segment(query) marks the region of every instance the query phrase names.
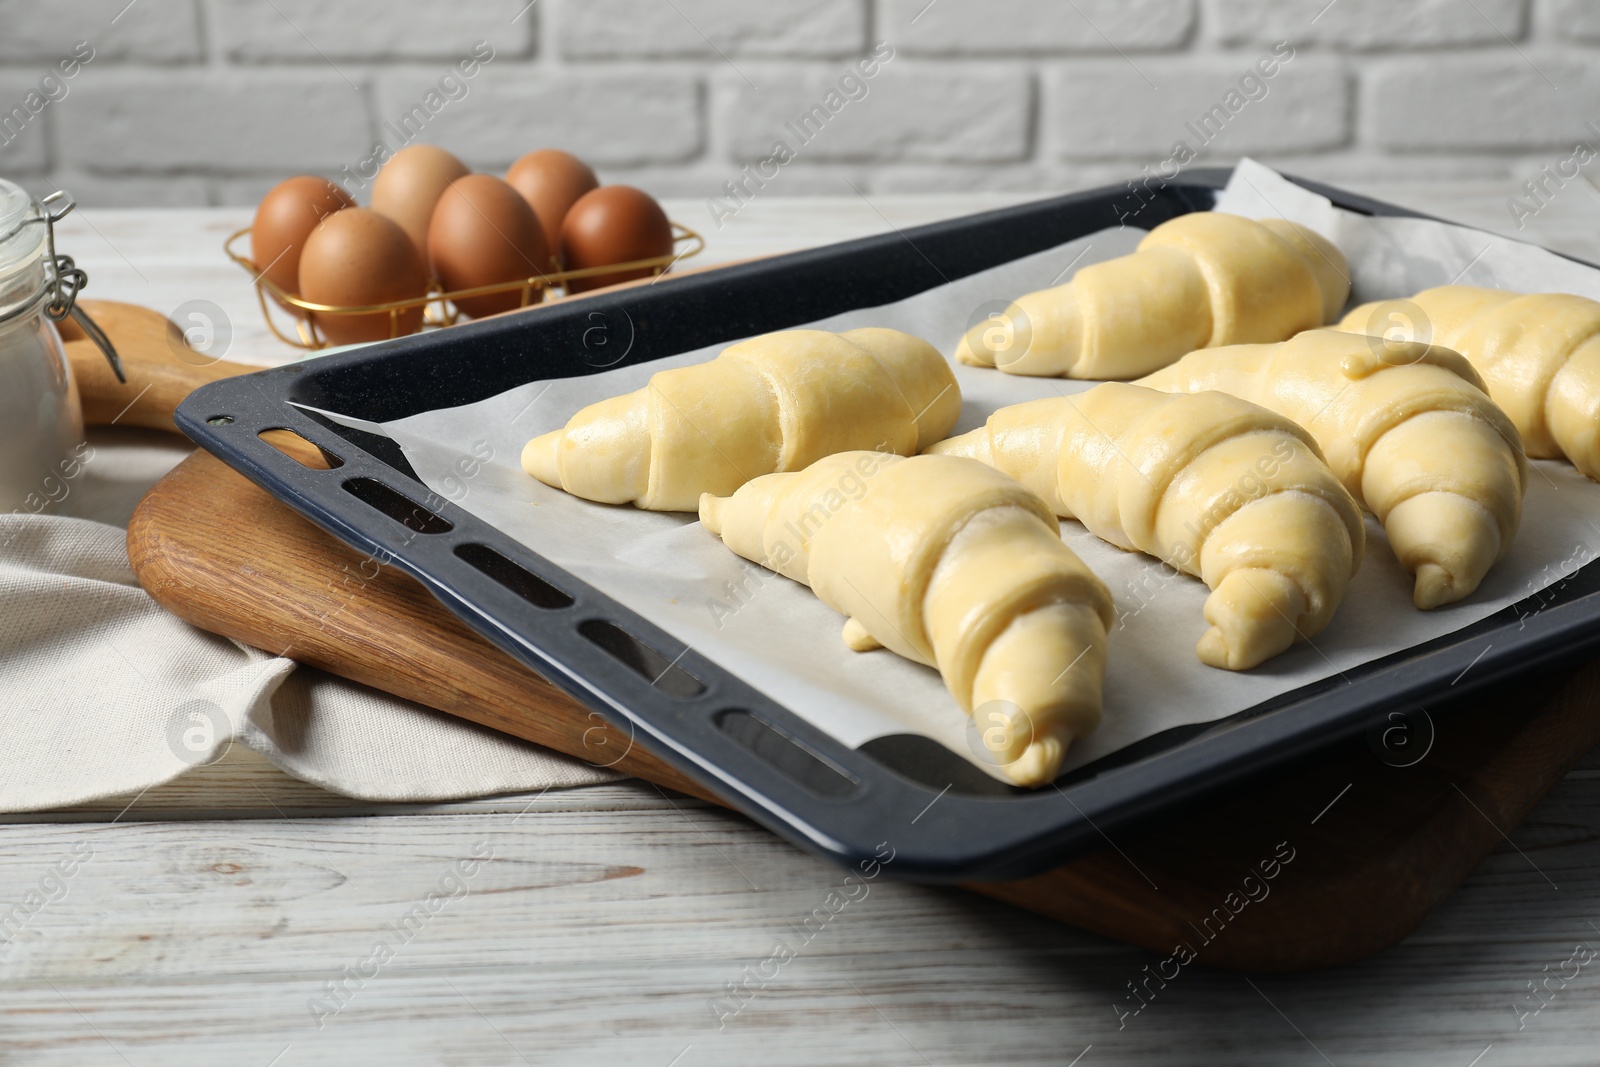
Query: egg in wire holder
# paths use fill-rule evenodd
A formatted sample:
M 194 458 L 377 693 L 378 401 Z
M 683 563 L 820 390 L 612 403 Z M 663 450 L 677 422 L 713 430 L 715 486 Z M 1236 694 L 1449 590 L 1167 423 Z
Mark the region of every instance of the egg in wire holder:
M 402 313 L 420 307 L 423 311 L 422 329 L 448 327 L 463 318 L 455 304 L 456 300 L 521 291 L 521 308 L 543 304 L 549 291 L 575 280 L 647 269 L 658 277 L 678 262 L 700 253 L 706 245 L 703 237 L 687 227 L 673 221 L 674 252 L 668 255 L 580 269 L 554 271 L 518 280 L 446 292 L 431 276 L 425 296 L 369 305 L 328 305 L 307 301 L 269 281 L 251 258 L 236 251 L 234 246 L 251 232 L 248 227 L 229 235 L 223 246 L 226 255 L 251 274 L 261 312 L 271 332 L 286 344 L 312 352 L 329 346 L 330 342 L 318 330 L 315 319 L 316 314 L 347 315 L 389 313 L 390 339 L 405 335 L 400 330 Z M 306 314 L 294 316 L 293 336 L 283 331 L 271 309 L 271 301 Z

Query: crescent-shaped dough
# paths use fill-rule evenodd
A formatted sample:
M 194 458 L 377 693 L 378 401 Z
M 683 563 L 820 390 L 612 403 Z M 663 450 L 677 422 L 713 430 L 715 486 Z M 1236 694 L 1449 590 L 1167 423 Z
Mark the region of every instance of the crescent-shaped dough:
M 774 472 L 799 470 L 826 454 L 857 449 L 878 449 L 908 456 L 946 435 L 960 413 L 961 395 L 949 365 L 935 348 L 918 338 L 891 329 L 867 328 L 839 334 L 813 330 L 782 331 L 739 342 L 706 363 L 658 372 L 644 388 L 588 406 L 575 414 L 563 429 L 532 439 L 521 452 L 523 470 L 545 483 L 593 501 L 631 504 L 646 510 L 694 511 L 702 493 L 728 494 L 752 478 Z
M 1068 284 L 1018 297 L 1007 310 L 973 326 L 959 344 L 956 359 L 966 364 L 996 367 L 1010 374 L 1089 379 L 1129 379 L 1151 372 L 1196 349 L 1243 343 L 1280 341 L 1333 319 L 1349 297 L 1348 267 L 1336 246 L 1311 230 L 1283 219 L 1256 220 L 1203 210 L 1180 216 L 1150 230 L 1132 254 L 1083 267 Z
M 1528 455 L 1534 458 L 1566 458 L 1590 479 L 1600 479 L 1600 302 L 1574 295 L 1558 293 L 1526 294 L 1453 284 L 1422 291 L 1410 299 L 1376 302 L 1354 308 L 1338 325 L 1342 331 L 1393 336 L 1396 329 L 1411 339 L 1439 344 L 1462 353 L 1484 379 L 1489 394 L 1517 426 Z
M 822 601 L 847 616 L 843 637 L 858 652 L 880 646 L 937 669 L 962 709 L 979 713 L 983 739 L 1012 781 L 1033 787 L 1053 780 L 1071 741 L 1092 731 L 1100 721 L 1107 634 L 1114 615 L 1108 589 L 1061 540 L 1057 520 L 1043 500 L 1011 478 L 978 462 L 949 456 L 900 457 L 884 453 L 854 452 L 829 456 L 798 472 L 770 474 L 748 482 L 728 498 L 707 494 L 700 503 L 700 521 L 735 553 L 810 586 Z
M 1474 591 L 1491 566 L 1508 551 L 1519 526 L 1528 468 L 1516 426 L 1482 390 L 1482 380 L 1462 356 L 1445 348 L 1328 330 L 1313 330 L 1280 344 L 1235 346 L 1198 351 L 1139 382 L 1169 392 L 1223 391 L 1273 411 L 1310 430 L 1333 472 L 1384 527 L 1397 558 L 1415 576 L 1414 604 L 1424 610 L 1457 601 Z
M 1135 385 L 1108 383 L 1075 395 L 1043 399 L 997 410 L 980 429 L 933 445 L 929 452 L 977 459 L 1010 474 L 1050 503 L 1059 516 L 1079 519 L 1092 533 L 1119 547 L 1146 553 L 1204 581 L 1213 591 L 1204 609 L 1211 627 L 1198 642 L 1197 654 L 1208 666 L 1247 670 L 1321 630 L 1329 622 L 1361 560 L 1366 538 L 1359 506 L 1326 465 L 1309 433 L 1284 417 L 1224 393 L 1167 394 Z

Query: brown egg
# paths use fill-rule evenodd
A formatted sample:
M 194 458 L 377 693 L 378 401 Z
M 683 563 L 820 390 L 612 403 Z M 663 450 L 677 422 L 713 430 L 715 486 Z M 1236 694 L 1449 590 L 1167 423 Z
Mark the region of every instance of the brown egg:
M 343 188 L 324 178 L 313 176 L 298 176 L 283 181 L 268 192 L 258 205 L 251 229 L 252 258 L 266 279 L 290 294 L 298 294 L 298 275 L 303 246 L 308 236 L 324 218 L 355 205 L 355 201 Z M 284 304 L 294 314 L 304 317 L 303 312 Z
M 403 149 L 388 160 L 380 170 L 373 184 L 371 208 L 397 222 L 412 240 L 421 259 L 426 263 L 428 225 L 438 200 L 452 182 L 470 173 L 466 165 L 449 152 L 431 145 L 417 144 Z
M 539 221 L 526 201 L 509 184 L 491 175 L 475 174 L 458 179 L 447 188 L 435 208 L 428 235 L 428 252 L 433 271 L 447 291 L 464 289 L 539 276 L 549 272 L 549 253 Z M 468 298 L 455 302 L 459 311 L 474 318 L 514 309 L 522 305 L 522 291 L 514 291 Z M 538 302 L 542 294 L 535 290 L 530 301 Z
M 568 210 L 582 196 L 598 187 L 599 183 L 592 169 L 576 157 L 559 149 L 541 149 L 522 156 L 507 171 L 505 179 L 532 207 L 543 228 L 547 244 L 553 253 L 559 253 L 562 222 Z
M 569 209 L 563 223 L 562 242 L 563 260 L 568 270 L 602 266 L 670 255 L 673 250 L 672 228 L 665 213 L 656 200 L 640 190 L 624 185 L 600 187 L 584 195 Z M 652 269 L 642 268 L 568 281 L 568 292 L 579 292 L 651 275 Z
M 306 240 L 300 259 L 299 286 L 302 298 L 316 303 L 345 306 L 377 304 L 425 296 L 428 277 L 414 246 L 400 224 L 372 210 L 351 207 L 325 219 Z M 392 325 L 390 311 L 358 314 L 317 313 L 312 317 L 326 339 L 336 344 L 385 339 L 418 332 L 424 314 L 420 306 L 398 312 L 398 322 Z

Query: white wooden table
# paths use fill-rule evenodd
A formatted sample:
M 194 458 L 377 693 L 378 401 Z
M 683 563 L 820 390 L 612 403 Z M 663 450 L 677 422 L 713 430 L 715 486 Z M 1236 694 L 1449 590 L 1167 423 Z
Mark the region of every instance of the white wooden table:
M 48 899 L 0 952 L 0 1064 L 566 1064 L 1084 1064 L 1600 1064 L 1600 959 L 1533 1001 L 1530 986 L 1558 973 L 1580 943 L 1600 950 L 1600 759 L 1592 755 L 1410 940 L 1368 963 L 1320 974 L 1246 976 L 1189 969 L 1121 1031 L 1112 1005 L 1153 957 L 959 891 L 876 882 L 757 990 L 741 1012 L 720 1021 L 712 1007 L 839 885 L 842 872 L 721 811 L 636 783 L 424 807 L 355 803 L 296 781 L 238 748 L 225 760 L 139 798 L 8 820 L 0 828 L 0 914 L 35 889 Z M 91 295 L 139 302 L 169 312 L 195 299 L 215 302 L 232 319 L 235 358 L 272 362 L 292 355 L 263 333 L 245 279 L 219 253 L 221 238 L 249 220 L 240 211 L 83 212 L 64 228 L 62 244 L 92 271 Z M 759 200 L 711 240 L 702 264 L 855 236 L 1002 204 L 994 198 Z M 1428 187 L 1368 190 L 1451 218 L 1506 230 L 1505 187 Z M 1600 197 L 1574 186 L 1527 230 L 1537 239 L 1600 260 Z M 393 925 L 442 886 L 455 895 L 400 936 Z M 456 862 L 491 856 L 458 884 L 445 880 Z M 703 225 L 702 204 L 668 204 L 675 218 Z M 150 477 L 183 451 L 153 448 Z M 150 446 L 152 438 L 126 432 L 114 441 Z M 392 959 L 373 956 L 377 942 L 394 945 Z

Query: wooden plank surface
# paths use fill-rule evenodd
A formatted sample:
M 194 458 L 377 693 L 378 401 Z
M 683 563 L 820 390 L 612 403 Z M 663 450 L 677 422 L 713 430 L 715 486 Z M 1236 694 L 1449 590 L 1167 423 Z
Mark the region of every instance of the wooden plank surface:
M 0 952 L 0 1064 L 424 1063 L 859 1064 L 1099 1064 L 1594 1064 L 1600 969 L 1591 963 L 1565 984 L 1553 977 L 1580 942 L 1600 949 L 1600 760 L 1592 754 L 1403 945 L 1363 964 L 1309 975 L 1262 977 L 1187 968 L 1121 1029 L 1112 1006 L 1159 958 L 956 891 L 884 884 L 840 914 L 719 1030 L 709 1005 L 820 903 L 839 872 L 698 801 L 669 802 L 639 782 L 545 795 L 521 817 L 522 797 L 475 801 L 421 813 L 323 795 L 237 749 L 228 759 L 126 804 L 95 804 L 44 823 L 13 815 L 0 828 L 0 915 L 24 900 L 74 844 L 91 843 L 95 854 Z M 68 220 L 69 251 L 93 270 L 92 295 L 139 302 L 170 312 L 193 297 L 217 301 L 237 323 L 233 355 L 266 362 L 289 354 L 262 346 L 251 303 L 214 248 L 249 212 L 106 212 Z M 879 210 L 900 226 L 973 209 L 968 201 L 873 198 L 872 203 L 758 200 L 711 242 L 731 259 L 885 228 Z M 450 904 L 318 1031 L 305 1002 L 369 952 L 376 931 L 423 898 L 444 867 L 489 834 L 497 855 L 469 895 Z M 1365 190 L 1458 219 L 1504 229 L 1506 187 L 1435 186 Z M 1596 210 L 1581 189 L 1540 214 L 1529 234 L 1596 259 Z M 638 867 L 644 873 L 585 883 L 572 872 Z M 1545 982 L 1547 1006 L 1531 1009 L 1529 984 Z M 261 818 L 271 799 L 292 818 Z
M 1302 976 L 1247 976 L 1187 968 L 1121 1029 L 1113 1006 L 1158 958 L 957 891 L 881 883 L 832 918 L 720 1029 L 712 1004 L 751 967 L 754 971 L 840 883 L 839 872 L 698 801 L 670 803 L 641 784 L 573 791 L 558 810 L 424 815 L 0 827 L 0 849 L 13 893 L 86 841 L 95 851 L 67 882 L 67 896 L 37 913 L 4 955 L 0 1027 L 8 1063 L 262 1063 L 353 1063 L 619 1063 L 678 1064 L 1064 1064 L 1092 1044 L 1082 1063 L 1324 1063 L 1431 1064 L 1500 1063 L 1593 1064 L 1597 977 L 1590 966 L 1518 1030 L 1512 1006 L 1579 944 L 1600 941 L 1590 924 L 1600 913 L 1600 772 L 1593 767 L 1563 784 L 1505 848 L 1404 945 L 1365 964 Z M 369 955 L 375 941 L 484 841 L 495 856 L 318 1030 L 309 1001 Z

